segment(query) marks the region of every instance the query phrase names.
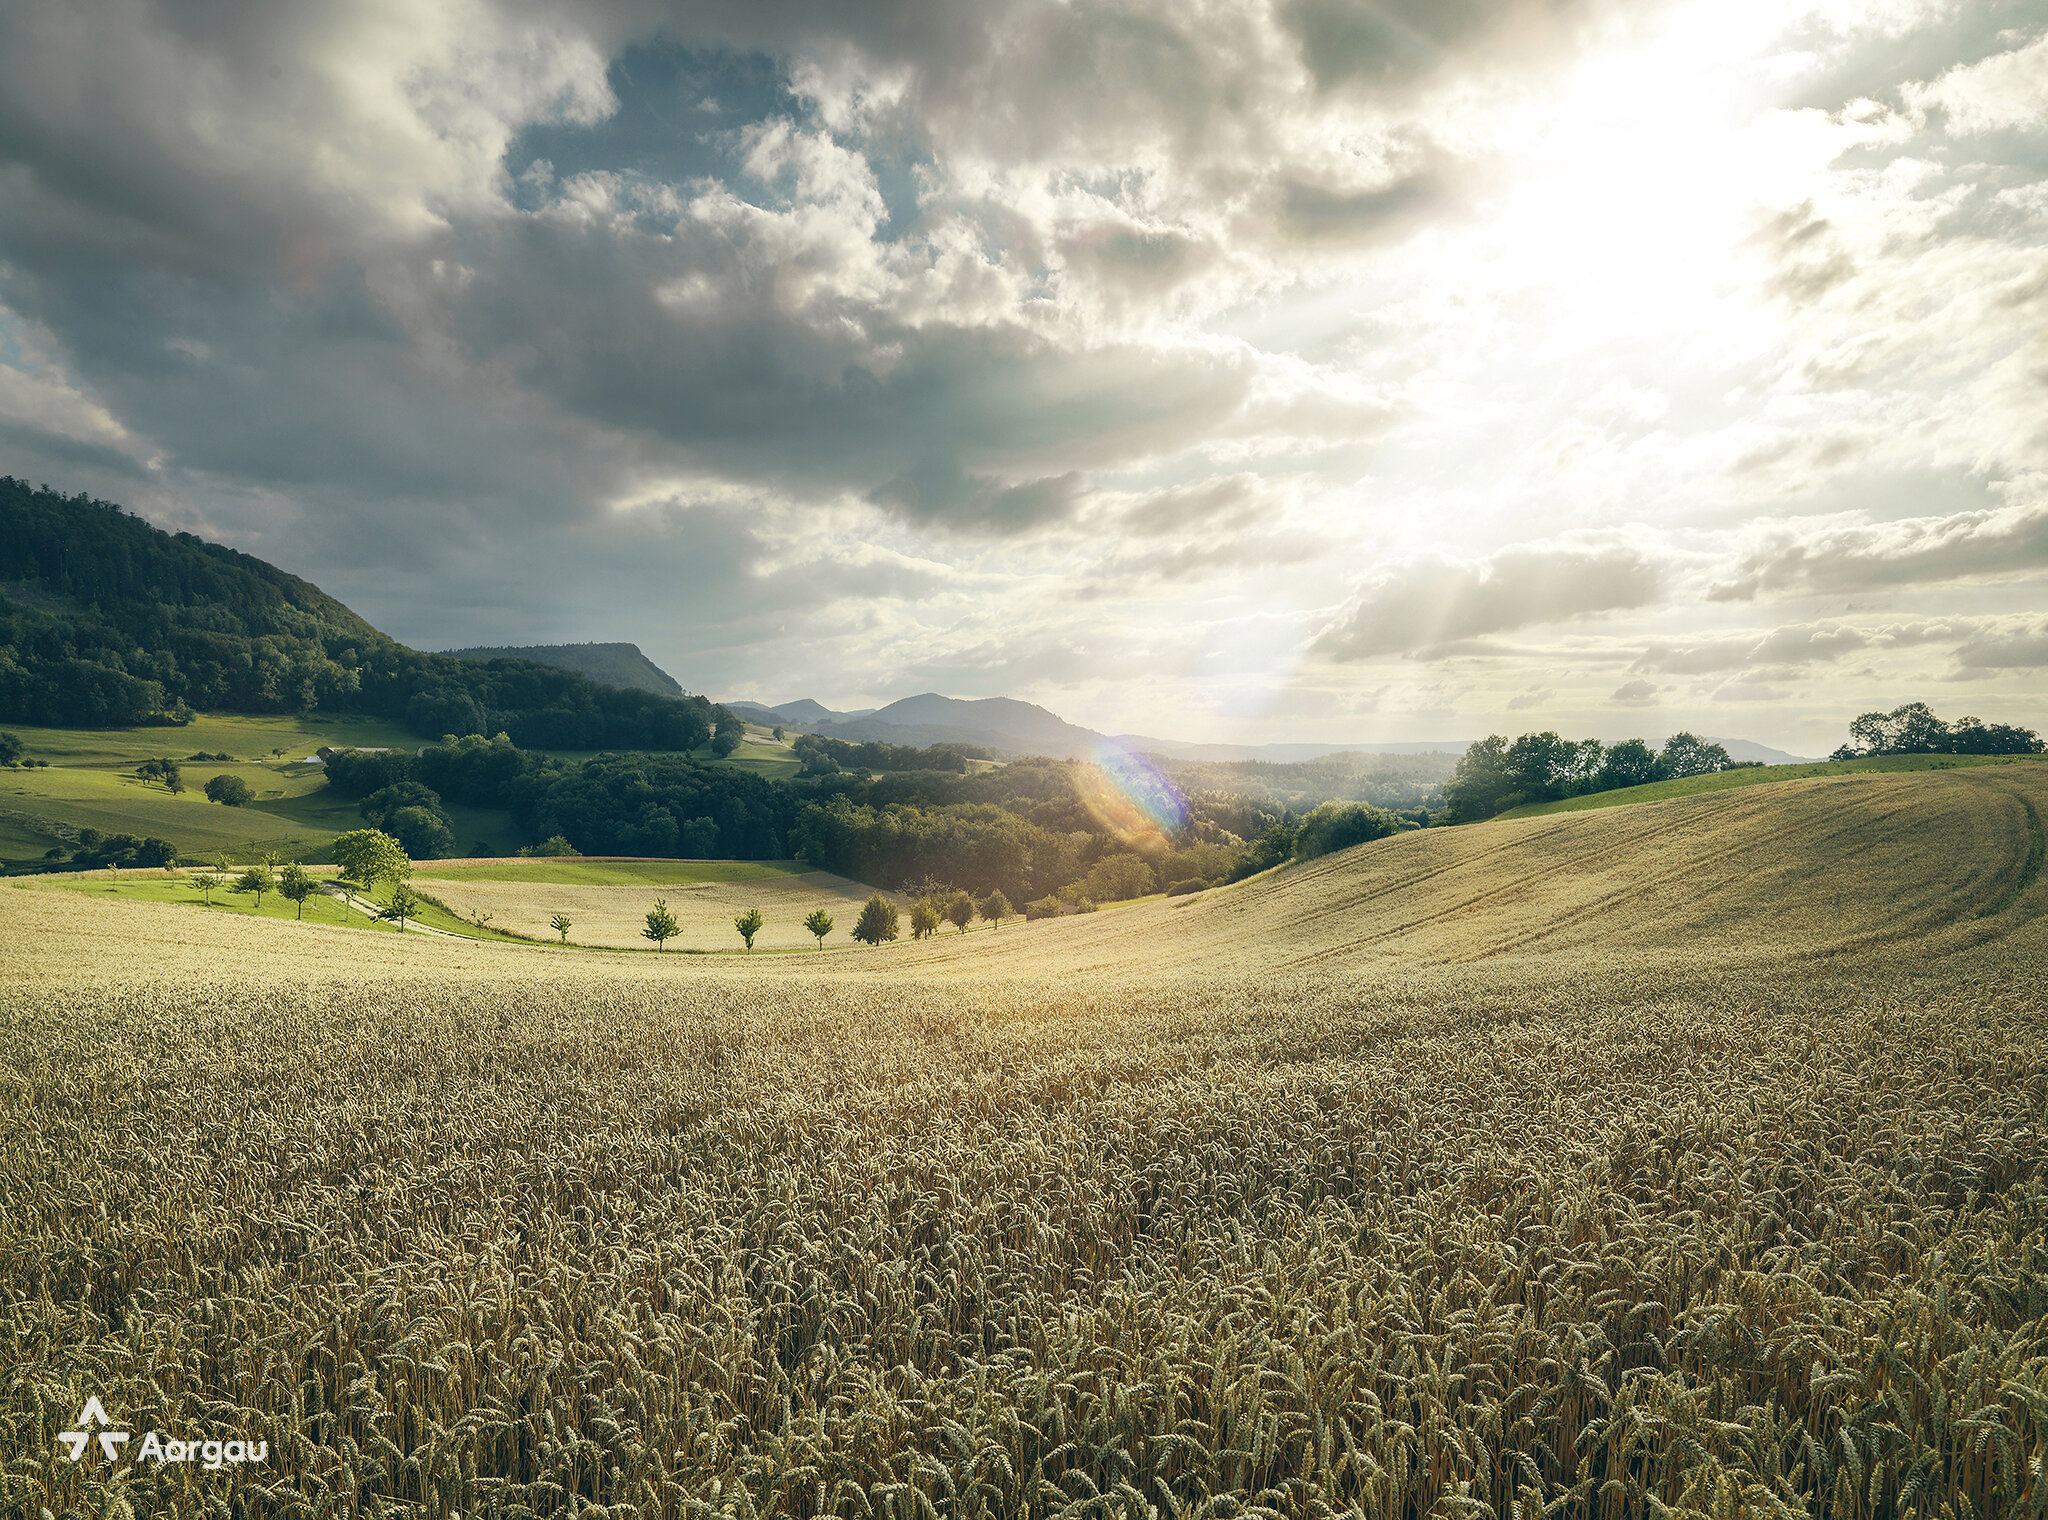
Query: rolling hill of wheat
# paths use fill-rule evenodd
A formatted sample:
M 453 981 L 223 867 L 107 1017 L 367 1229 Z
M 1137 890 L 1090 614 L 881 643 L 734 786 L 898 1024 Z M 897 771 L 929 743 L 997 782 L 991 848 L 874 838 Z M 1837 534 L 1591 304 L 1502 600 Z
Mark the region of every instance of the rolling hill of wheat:
M 0 1512 L 14 1514 L 859 1516 L 2024 1516 L 2048 1501 L 2048 883 L 2038 879 L 2047 795 L 2018 768 L 1796 782 L 1629 808 L 1401 836 L 1196 897 L 843 954 L 682 959 L 410 939 L 0 888 L 0 1294 Z M 68 1461 L 58 1440 L 93 1394 L 129 1428 L 265 1441 L 261 1464 Z

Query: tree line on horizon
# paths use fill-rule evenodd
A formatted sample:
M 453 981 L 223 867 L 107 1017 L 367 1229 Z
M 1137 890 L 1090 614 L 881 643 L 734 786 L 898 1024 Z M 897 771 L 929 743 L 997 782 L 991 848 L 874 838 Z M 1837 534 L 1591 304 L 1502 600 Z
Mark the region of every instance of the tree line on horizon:
M 1987 723 L 1974 716 L 1965 716 L 1950 724 L 1941 719 L 1924 702 L 1912 702 L 1886 712 L 1867 712 L 1849 724 L 1850 739 L 1829 756 L 1838 761 L 1869 757 L 1922 754 L 1949 754 L 1978 756 L 2036 754 L 2044 751 L 2044 741 L 2031 729 L 2004 723 Z
M 1445 807 L 1434 821 L 1451 824 L 1477 822 L 1518 806 L 1734 769 L 1762 768 L 1762 762 L 1733 760 L 1724 746 L 1681 731 L 1656 752 L 1639 738 L 1604 746 L 1598 739 L 1568 740 L 1547 731 L 1524 734 L 1512 741 L 1494 734 L 1469 746 L 1444 788 Z M 1863 714 L 1850 723 L 1851 740 L 1832 753 L 1831 761 L 1913 754 L 2018 755 L 2043 753 L 2044 743 L 2032 729 L 1965 716 L 1951 725 L 1938 718 L 1925 703 L 1914 702 L 1890 711 Z

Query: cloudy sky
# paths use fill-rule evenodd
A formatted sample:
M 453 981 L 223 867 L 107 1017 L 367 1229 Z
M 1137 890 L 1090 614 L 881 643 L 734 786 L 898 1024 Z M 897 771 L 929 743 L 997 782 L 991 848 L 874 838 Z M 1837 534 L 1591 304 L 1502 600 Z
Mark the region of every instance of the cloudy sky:
M 96 493 L 300 572 L 415 646 L 626 639 L 708 695 L 866 706 L 920 691 L 1028 697 L 1086 725 L 1203 740 L 1401 740 L 1549 727 L 1610 738 L 1686 727 L 1824 753 L 1855 712 L 1919 698 L 1945 714 L 2048 723 L 2048 0 L 800 0 L 223 3 L 30 0 L 0 8 L 0 472 Z

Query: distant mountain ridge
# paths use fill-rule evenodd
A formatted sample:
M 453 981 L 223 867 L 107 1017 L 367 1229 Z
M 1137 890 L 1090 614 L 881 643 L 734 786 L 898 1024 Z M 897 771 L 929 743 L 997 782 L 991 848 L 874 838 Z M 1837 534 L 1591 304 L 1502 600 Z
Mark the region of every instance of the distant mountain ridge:
M 729 701 L 722 704 L 734 713 L 758 723 L 776 724 L 851 742 L 883 742 L 921 747 L 944 743 L 963 743 L 1015 752 L 1072 758 L 1091 753 L 1104 736 L 1066 722 L 1042 707 L 1010 698 L 959 699 L 925 692 L 876 709 L 837 712 L 807 698 L 774 706 L 749 701 Z
M 484 646 L 440 651 L 449 657 L 477 662 L 504 659 L 528 661 L 570 671 L 610 686 L 645 691 L 660 696 L 681 697 L 686 693 L 679 683 L 645 656 L 636 643 L 589 643 L 545 646 Z

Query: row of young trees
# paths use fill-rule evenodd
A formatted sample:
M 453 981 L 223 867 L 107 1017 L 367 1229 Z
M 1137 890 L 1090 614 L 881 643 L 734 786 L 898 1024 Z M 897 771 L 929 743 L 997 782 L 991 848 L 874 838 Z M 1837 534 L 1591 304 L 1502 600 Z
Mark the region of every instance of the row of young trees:
M 940 888 L 918 897 L 911 906 L 910 920 L 913 939 L 924 939 L 936 933 L 943 922 L 950 922 L 962 933 L 977 917 L 999 928 L 1004 919 L 1016 916 L 1018 911 L 999 889 L 978 900 L 964 890 Z M 871 946 L 897 940 L 902 930 L 899 905 L 879 893 L 866 901 L 850 937 Z M 662 897 L 645 915 L 645 927 L 640 933 L 660 949 L 680 932 L 680 925 Z M 732 921 L 748 952 L 766 922 L 758 907 L 750 907 Z M 835 916 L 822 907 L 813 910 L 803 921 L 803 927 L 816 938 L 819 950 L 836 926 Z M 571 921 L 557 913 L 551 923 L 566 943 Z

